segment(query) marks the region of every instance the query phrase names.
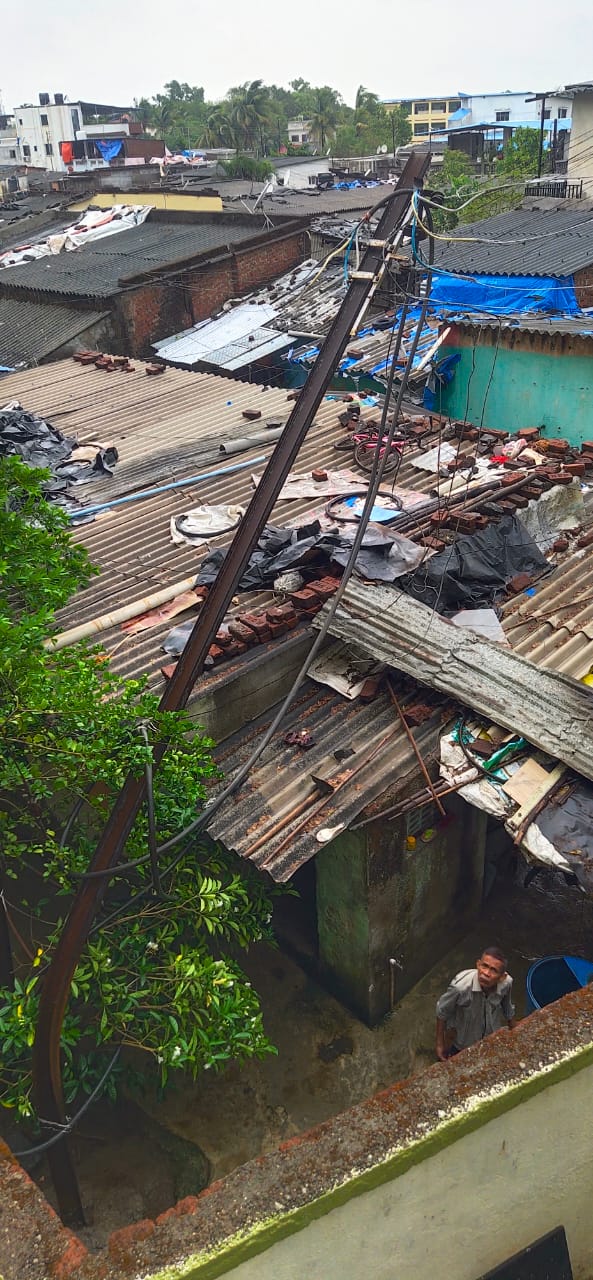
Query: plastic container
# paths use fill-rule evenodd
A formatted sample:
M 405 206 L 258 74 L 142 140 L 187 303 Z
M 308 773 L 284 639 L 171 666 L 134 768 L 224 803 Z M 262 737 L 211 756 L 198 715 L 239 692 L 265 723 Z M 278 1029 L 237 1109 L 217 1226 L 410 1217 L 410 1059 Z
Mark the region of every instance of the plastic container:
M 528 1014 L 549 1004 L 569 993 L 578 990 L 589 983 L 593 978 L 593 963 L 581 958 L 566 955 L 544 957 L 531 966 L 528 972 L 526 982 L 526 1010 Z

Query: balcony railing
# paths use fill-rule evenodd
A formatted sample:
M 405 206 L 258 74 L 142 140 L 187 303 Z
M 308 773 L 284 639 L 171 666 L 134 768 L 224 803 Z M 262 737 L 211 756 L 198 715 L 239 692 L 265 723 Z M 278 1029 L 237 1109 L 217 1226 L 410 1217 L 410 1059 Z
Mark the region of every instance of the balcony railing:
M 555 178 L 551 176 L 547 178 L 532 180 L 525 184 L 525 196 L 534 196 L 562 199 L 581 199 L 583 194 L 583 180 L 570 180 L 566 177 Z

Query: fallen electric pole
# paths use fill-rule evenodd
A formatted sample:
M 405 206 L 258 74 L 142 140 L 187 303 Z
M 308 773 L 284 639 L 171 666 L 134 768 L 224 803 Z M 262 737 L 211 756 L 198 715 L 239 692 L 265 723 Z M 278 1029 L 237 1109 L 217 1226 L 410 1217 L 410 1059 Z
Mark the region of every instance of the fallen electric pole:
M 409 216 L 412 190 L 420 188 L 430 164 L 430 152 L 416 148 L 409 158 L 397 187 L 386 201 L 376 230 L 360 264 L 308 379 L 302 389 L 227 554 L 160 703 L 162 712 L 184 709 L 245 568 L 310 427 L 340 359 L 385 270 L 390 241 Z M 146 780 L 129 775 L 124 784 L 100 838 L 89 871 L 94 878 L 83 880 L 64 925 L 54 956 L 44 977 L 33 1054 L 34 1093 L 39 1117 L 53 1128 L 65 1124 L 61 1069 L 61 1031 L 72 979 L 108 883 L 110 870 L 115 872 L 135 821 L 146 798 Z M 47 1152 L 62 1220 L 68 1225 L 83 1225 L 84 1213 L 66 1135 Z M 166 743 L 154 746 L 154 765 L 156 769 L 166 750 Z

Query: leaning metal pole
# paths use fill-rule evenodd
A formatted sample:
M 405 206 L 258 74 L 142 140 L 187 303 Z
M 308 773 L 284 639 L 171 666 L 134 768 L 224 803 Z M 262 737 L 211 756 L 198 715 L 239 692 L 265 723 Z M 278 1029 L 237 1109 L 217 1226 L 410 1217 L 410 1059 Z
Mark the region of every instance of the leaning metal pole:
M 215 635 L 233 597 L 237 585 L 299 451 L 364 306 L 384 269 L 386 244 L 408 215 L 411 189 L 421 186 L 430 163 L 430 152 L 417 147 L 408 160 L 397 187 L 386 203 L 374 236 L 353 279 L 314 366 L 296 402 L 196 623 L 159 706 L 164 712 L 185 708 Z M 107 874 L 81 882 L 43 982 L 33 1053 L 34 1094 L 39 1116 L 53 1126 L 65 1123 L 60 1052 L 62 1025 L 73 976 L 110 878 Z M 124 784 L 98 842 L 89 871 L 103 873 L 115 869 L 146 796 L 146 779 L 129 775 Z M 67 1137 L 49 1149 L 48 1156 L 62 1220 L 69 1225 L 83 1225 L 84 1215 Z M 154 763 L 157 768 L 167 746 L 163 742 L 154 747 Z

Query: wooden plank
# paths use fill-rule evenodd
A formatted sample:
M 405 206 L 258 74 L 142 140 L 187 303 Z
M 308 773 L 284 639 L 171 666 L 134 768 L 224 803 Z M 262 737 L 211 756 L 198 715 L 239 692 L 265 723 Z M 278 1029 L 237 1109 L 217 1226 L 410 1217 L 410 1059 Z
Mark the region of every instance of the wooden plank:
M 362 648 L 365 653 L 447 695 L 514 732 L 584 776 L 593 780 L 593 690 L 561 673 L 540 668 L 513 651 L 459 628 L 396 588 L 355 582 L 350 584 L 329 628 L 331 634 Z M 325 614 L 322 610 L 314 625 L 320 626 Z

